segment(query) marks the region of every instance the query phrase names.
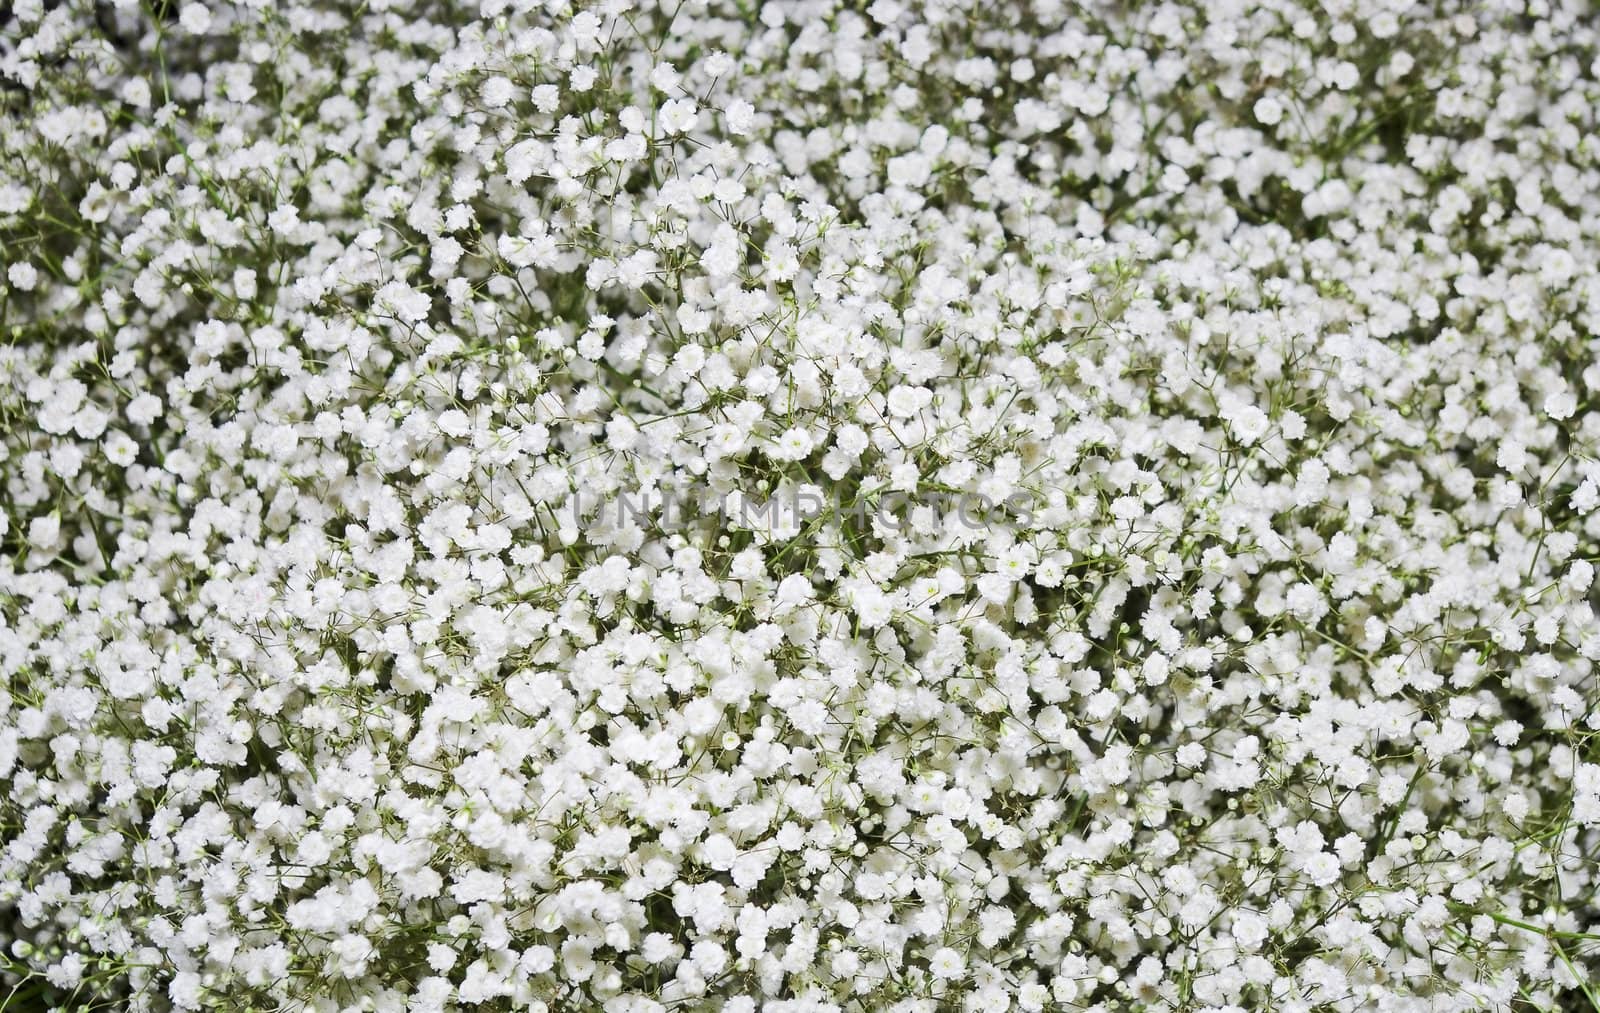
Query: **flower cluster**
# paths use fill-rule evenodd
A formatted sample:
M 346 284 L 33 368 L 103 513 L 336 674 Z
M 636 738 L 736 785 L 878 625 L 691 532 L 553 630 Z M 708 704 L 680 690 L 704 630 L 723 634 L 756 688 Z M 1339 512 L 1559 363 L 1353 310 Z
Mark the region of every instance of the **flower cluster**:
M 0 990 L 34 1009 L 808 1013 L 1600 1010 L 1600 591 L 1600 22 L 1585 0 L 1167 0 L 860 0 L 217 0 L 14 0 L 0 17 Z

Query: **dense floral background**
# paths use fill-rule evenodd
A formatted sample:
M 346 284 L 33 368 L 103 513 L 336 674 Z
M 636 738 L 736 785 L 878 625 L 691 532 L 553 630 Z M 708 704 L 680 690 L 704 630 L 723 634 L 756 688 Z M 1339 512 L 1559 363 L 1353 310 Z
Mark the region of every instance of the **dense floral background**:
M 1600 13 L 1583 2 L 1120 0 L 561 0 L 7 1 L 0 8 L 0 987 L 9 1010 L 936 1013 L 947 1011 L 1600 1011 L 1600 631 L 1594 568 L 1600 556 Z

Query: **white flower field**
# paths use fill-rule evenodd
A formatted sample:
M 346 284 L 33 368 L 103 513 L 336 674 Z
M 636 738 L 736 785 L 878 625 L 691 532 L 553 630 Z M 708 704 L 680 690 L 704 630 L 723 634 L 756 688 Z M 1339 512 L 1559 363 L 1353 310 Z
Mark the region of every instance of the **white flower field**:
M 1600 1013 L 1600 11 L 1585 0 L 644 0 L 4 0 L 0 36 L 0 1010 L 361 1013 L 1188 1013 Z

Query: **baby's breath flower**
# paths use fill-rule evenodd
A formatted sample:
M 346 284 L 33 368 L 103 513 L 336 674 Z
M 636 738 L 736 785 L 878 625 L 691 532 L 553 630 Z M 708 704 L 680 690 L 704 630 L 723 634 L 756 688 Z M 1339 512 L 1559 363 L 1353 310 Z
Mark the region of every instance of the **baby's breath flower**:
M 634 4 L 100 5 L 22 0 L 0 13 L 0 478 L 0 927 L 6 990 L 59 1009 L 780 1011 L 1574 1009 L 1592 998 L 1600 805 L 1597 416 L 1597 26 L 1581 5 L 1199 4 Z

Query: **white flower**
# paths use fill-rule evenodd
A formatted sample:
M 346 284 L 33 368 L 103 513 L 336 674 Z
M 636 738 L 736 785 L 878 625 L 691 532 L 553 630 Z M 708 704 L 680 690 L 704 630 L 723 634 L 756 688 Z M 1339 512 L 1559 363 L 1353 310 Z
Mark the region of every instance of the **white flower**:
M 1318 886 L 1328 886 L 1337 880 L 1340 874 L 1339 862 L 1336 856 L 1327 852 L 1319 852 L 1306 861 L 1305 868 L 1309 881 Z
M 796 461 L 808 455 L 813 447 L 813 441 L 809 432 L 799 427 L 792 427 L 779 435 L 772 444 L 769 453 L 776 461 Z
M 491 109 L 503 107 L 511 101 L 514 93 L 514 86 L 510 80 L 502 76 L 494 76 L 485 81 L 481 88 L 481 97 L 484 105 Z
M 965 960 L 959 952 L 949 947 L 941 947 L 934 952 L 929 959 L 929 969 L 936 978 L 948 980 L 963 977 L 966 972 Z
M 211 11 L 204 3 L 190 2 L 182 5 L 179 14 L 179 23 L 185 31 L 193 35 L 203 35 L 210 29 L 213 19 Z
M 755 109 L 749 102 L 741 99 L 735 99 L 727 104 L 724 109 L 724 119 L 727 130 L 732 134 L 739 136 L 748 134 L 753 129 Z
M 379 311 L 390 313 L 405 323 L 415 323 L 425 318 L 428 314 L 431 301 L 427 295 L 400 281 L 391 281 L 380 288 L 375 295 L 374 302 Z
M 668 134 L 682 134 L 696 129 L 700 115 L 694 101 L 690 99 L 670 99 L 661 105 L 658 115 L 658 123 L 661 130 Z
M 38 271 L 32 264 L 25 261 L 20 261 L 11 264 L 7 269 L 7 277 L 12 287 L 20 291 L 32 291 L 37 283 L 38 277 Z
M 1543 404 L 1543 411 L 1550 417 L 1559 421 L 1571 418 L 1577 408 L 1577 399 L 1573 394 L 1567 391 L 1562 391 L 1546 398 Z
M 1234 408 L 1226 418 L 1229 430 L 1235 439 L 1246 445 L 1254 444 L 1266 433 L 1270 425 L 1269 417 L 1257 406 L 1249 404 L 1241 404 Z

